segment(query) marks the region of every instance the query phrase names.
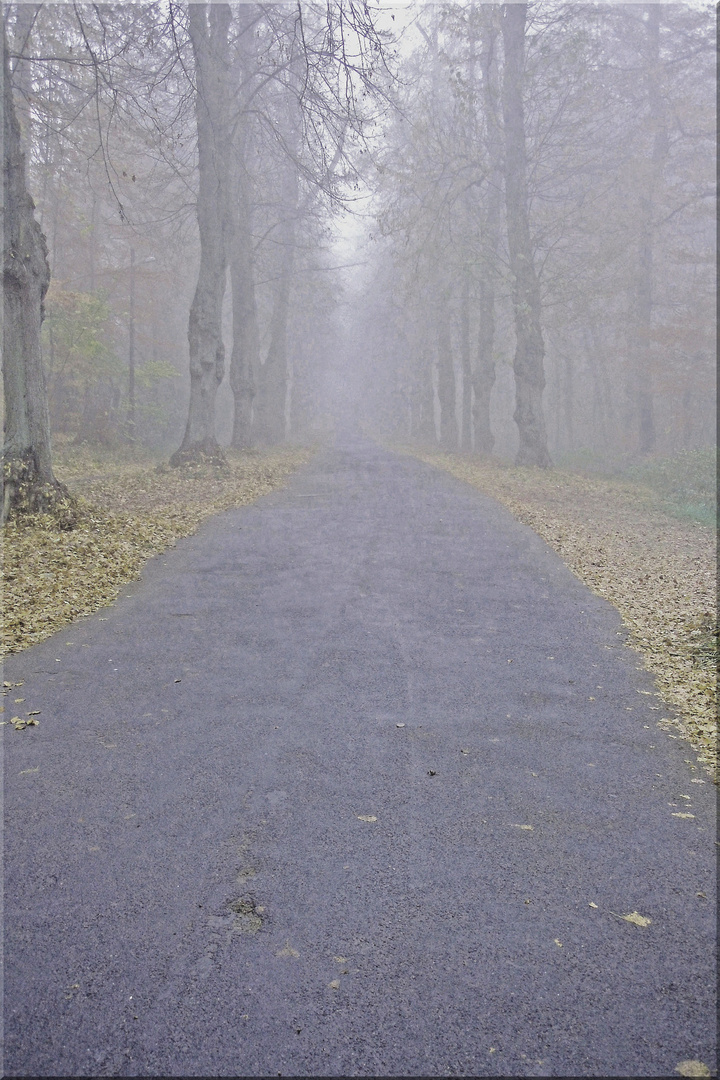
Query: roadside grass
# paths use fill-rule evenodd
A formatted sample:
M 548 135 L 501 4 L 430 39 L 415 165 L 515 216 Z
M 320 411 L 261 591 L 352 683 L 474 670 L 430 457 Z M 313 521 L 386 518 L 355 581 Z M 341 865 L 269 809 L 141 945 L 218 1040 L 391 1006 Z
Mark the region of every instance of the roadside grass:
M 718 778 L 717 697 L 718 635 L 717 619 L 716 530 L 679 512 L 683 504 L 682 470 L 690 467 L 687 460 L 672 468 L 667 463 L 613 479 L 564 471 L 512 467 L 491 459 L 454 454 L 430 453 L 406 446 L 399 449 L 448 472 L 498 500 L 553 547 L 579 579 L 617 608 L 629 633 L 629 642 L 641 655 L 645 666 L 654 675 L 663 704 L 657 724 L 672 738 L 687 739 L 699 755 L 697 760 Z M 704 506 L 712 505 L 706 487 L 702 487 Z
M 607 479 L 626 480 L 645 489 L 649 488 L 657 495 L 663 508 L 671 516 L 713 527 L 717 527 L 717 447 L 709 447 L 696 450 L 684 450 L 670 457 L 651 457 L 638 461 L 611 454 L 602 454 L 583 449 L 562 455 L 556 462 L 559 470 L 581 475 Z
M 41 514 L 20 518 L 5 526 L 3 550 L 3 609 L 2 654 L 17 652 L 44 639 L 68 623 L 115 601 L 122 586 L 139 577 L 146 560 L 175 544 L 177 538 L 193 534 L 204 519 L 223 510 L 248 504 L 278 486 L 314 454 L 308 448 L 281 448 L 265 451 L 227 452 L 228 468 L 206 465 L 171 469 L 152 455 L 135 450 L 119 454 L 82 447 L 74 448 L 61 443 L 56 452 L 56 473 L 77 500 L 78 510 L 74 527 L 67 529 L 67 519 Z
M 702 450 L 684 451 L 672 458 L 656 459 L 631 467 L 627 471 L 628 478 L 653 489 L 660 496 L 668 513 L 681 519 L 697 521 L 715 529 L 717 525 L 717 451 L 714 447 Z

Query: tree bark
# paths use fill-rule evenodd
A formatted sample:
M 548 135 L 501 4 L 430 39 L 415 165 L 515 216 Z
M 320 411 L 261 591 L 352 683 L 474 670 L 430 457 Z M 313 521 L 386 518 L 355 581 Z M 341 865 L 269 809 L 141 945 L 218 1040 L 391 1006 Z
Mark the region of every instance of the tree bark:
M 50 280 L 46 240 L 34 215 L 35 206 L 27 188 L 25 158 L 21 143 L 21 132 L 14 105 L 8 52 L 3 19 L 3 284 L 4 288 L 3 369 L 6 418 L 3 458 L 3 520 L 16 513 L 51 510 L 60 500 L 70 498 L 67 490 L 54 476 L 52 462 L 48 402 L 41 348 L 41 326 L 44 315 L 44 300 Z
M 188 331 L 190 362 L 190 398 L 187 424 L 182 444 L 170 460 L 171 465 L 205 457 L 223 459 L 215 434 L 215 403 L 218 388 L 223 379 L 225 350 L 222 338 L 222 310 L 227 274 L 227 236 L 230 226 L 228 210 L 229 132 L 228 32 L 231 19 L 229 4 L 208 3 L 188 5 L 189 30 L 195 64 L 199 183 L 197 213 L 200 238 L 200 265 L 196 289 L 190 312 Z
M 278 230 L 279 266 L 271 318 L 270 340 L 265 361 L 259 373 L 253 430 L 258 440 L 267 445 L 275 445 L 286 441 L 286 403 L 288 387 L 287 331 L 296 251 L 295 246 L 298 214 L 299 181 L 297 164 L 291 156 L 284 164 L 284 173 L 281 194 L 281 211 L 283 218 Z M 298 152 L 297 134 L 289 130 L 288 135 Z
M 420 357 L 416 372 L 416 380 L 413 397 L 414 406 L 412 414 L 411 437 L 424 444 L 432 446 L 436 444 L 437 440 L 434 413 L 434 393 L 431 354 L 425 345 L 420 350 Z
M 251 179 L 247 161 L 249 126 L 248 110 L 255 86 L 254 77 L 257 73 L 257 54 L 254 30 L 257 19 L 255 4 L 238 8 L 238 25 L 235 85 L 239 86 L 239 113 L 236 120 L 232 149 L 231 210 L 233 220 L 230 268 L 232 295 L 233 339 L 230 368 L 230 384 L 234 400 L 234 413 L 231 445 L 238 450 L 252 446 L 252 413 L 260 355 L 260 344 L 255 285 L 254 246 L 253 240 Z
M 295 255 L 294 242 L 294 226 L 288 225 L 283 231 L 283 242 L 282 259 L 273 306 L 269 348 L 262 368 L 257 398 L 254 430 L 259 441 L 267 445 L 275 445 L 285 441 L 285 417 L 288 379 L 287 330 Z
M 547 447 L 547 437 L 542 406 L 544 384 L 544 344 L 541 326 L 541 303 L 539 283 L 534 263 L 529 226 L 526 141 L 522 91 L 523 81 L 527 4 L 504 4 L 502 23 L 504 50 L 503 84 L 502 88 L 505 154 L 505 193 L 508 243 L 513 283 L 513 299 L 516 340 L 514 367 L 516 390 L 516 405 L 514 413 L 520 441 L 515 464 L 549 467 L 551 462 Z
M 255 291 L 253 245 L 248 201 L 240 181 L 235 203 L 236 211 L 233 240 L 233 250 L 230 267 L 231 273 L 233 324 L 233 342 L 230 371 L 230 383 L 234 399 L 234 415 L 231 445 L 238 450 L 252 445 L 252 407 L 256 392 L 256 374 L 259 363 L 259 333 Z
M 447 310 L 447 300 L 445 300 L 436 315 L 437 324 L 438 397 L 440 406 L 440 442 L 443 449 L 453 452 L 458 449 L 459 435 L 456 408 L 456 383 L 449 322 L 449 314 Z
M 650 4 L 646 6 L 647 19 L 645 23 L 647 33 L 648 55 L 646 80 L 647 104 L 652 135 L 652 148 L 646 176 L 641 178 L 643 191 L 640 200 L 637 280 L 631 350 L 634 356 L 635 366 L 634 378 L 639 452 L 644 455 L 654 452 L 657 439 L 656 432 L 651 354 L 651 339 L 654 298 L 654 218 L 657 190 L 660 185 L 668 146 L 665 112 L 659 86 L 660 34 L 662 10 L 660 5 Z
M 491 455 L 494 445 L 490 416 L 491 395 L 496 378 L 494 352 L 495 328 L 495 298 L 502 204 L 502 136 L 498 114 L 500 109 L 496 51 L 499 28 L 495 11 L 492 7 L 487 14 L 483 9 L 483 38 L 480 62 L 489 172 L 487 182 L 481 236 L 481 255 L 478 310 L 479 320 L 477 355 L 473 379 L 474 399 L 473 403 L 474 449 L 479 454 Z
M 472 372 L 470 338 L 470 274 L 469 267 L 464 266 L 463 273 L 460 315 L 460 343 L 462 378 L 461 449 L 468 453 L 472 451 Z

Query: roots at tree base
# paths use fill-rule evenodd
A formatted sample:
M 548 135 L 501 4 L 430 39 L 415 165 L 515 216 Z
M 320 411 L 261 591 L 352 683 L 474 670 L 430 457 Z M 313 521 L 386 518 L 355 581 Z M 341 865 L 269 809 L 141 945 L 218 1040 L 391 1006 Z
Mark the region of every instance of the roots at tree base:
M 77 524 L 78 516 L 77 505 L 66 486 L 53 477 L 49 480 L 41 476 L 34 453 L 29 450 L 21 454 L 6 453 L 3 458 L 3 482 L 2 521 L 38 513 L 54 515 L 60 529 L 72 529 Z
M 171 457 L 169 461 L 170 466 L 174 468 L 186 466 L 207 466 L 227 472 L 231 470 L 223 448 L 214 440 L 209 439 L 188 445 L 182 445 Z

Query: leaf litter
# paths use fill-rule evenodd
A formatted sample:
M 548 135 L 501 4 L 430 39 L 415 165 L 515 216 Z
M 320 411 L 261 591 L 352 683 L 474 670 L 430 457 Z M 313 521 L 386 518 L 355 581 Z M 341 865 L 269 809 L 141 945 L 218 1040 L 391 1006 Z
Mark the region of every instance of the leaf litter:
M 643 916 L 636 911 L 634 911 L 626 915 L 619 915 L 613 911 L 609 913 L 620 919 L 640 927 L 646 927 L 650 925 L 652 921 L 650 918 Z
M 657 721 L 662 730 L 689 741 L 698 754 L 698 761 L 718 778 L 717 679 L 718 628 L 717 623 L 716 531 L 700 523 L 680 521 L 667 512 L 660 497 L 650 489 L 629 481 L 584 476 L 564 471 L 513 467 L 485 458 L 445 453 L 428 453 L 404 447 L 403 451 L 448 472 L 501 502 L 516 518 L 539 534 L 557 553 L 582 582 L 617 608 L 629 633 L 629 644 L 641 654 L 645 666 L 653 675 L 669 715 Z
M 87 448 L 58 454 L 56 473 L 77 500 L 75 527 L 67 528 L 51 514 L 26 515 L 4 526 L 4 620 L 0 655 L 20 651 L 47 638 L 63 626 L 116 601 L 122 587 L 139 577 L 145 561 L 175 544 L 178 537 L 190 536 L 208 516 L 250 503 L 284 483 L 288 476 L 311 458 L 313 451 L 306 448 L 278 448 L 265 451 L 227 451 L 228 465 L 155 466 L 150 458 L 129 461 L 98 461 Z

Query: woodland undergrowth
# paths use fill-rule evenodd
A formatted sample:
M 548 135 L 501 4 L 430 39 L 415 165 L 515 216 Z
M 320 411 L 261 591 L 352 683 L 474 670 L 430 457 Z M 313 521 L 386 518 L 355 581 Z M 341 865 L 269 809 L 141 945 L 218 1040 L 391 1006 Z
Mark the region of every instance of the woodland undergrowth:
M 663 497 L 649 487 L 631 481 L 589 477 L 563 471 L 511 467 L 490 459 L 452 454 L 404 450 L 470 484 L 504 504 L 516 518 L 539 534 L 560 556 L 581 581 L 616 607 L 629 631 L 629 644 L 640 653 L 645 666 L 654 675 L 662 703 L 658 722 L 669 737 L 686 739 L 699 754 L 698 759 L 718 780 L 717 675 L 718 649 L 716 558 L 716 530 L 703 524 L 677 520 L 663 503 Z
M 288 476 L 313 455 L 307 448 L 287 448 L 258 452 L 228 452 L 226 467 L 211 464 L 170 468 L 142 455 L 129 456 L 125 461 L 81 447 L 56 454 L 55 471 L 74 498 L 73 528 L 49 513 L 21 515 L 5 526 L 3 552 L 4 617 L 1 652 L 17 652 L 46 638 L 66 624 L 115 601 L 121 587 L 139 576 L 147 559 L 173 545 L 178 538 L 192 534 L 206 518 L 221 511 L 247 504 L 282 484 Z

